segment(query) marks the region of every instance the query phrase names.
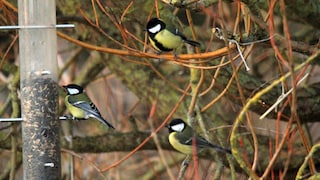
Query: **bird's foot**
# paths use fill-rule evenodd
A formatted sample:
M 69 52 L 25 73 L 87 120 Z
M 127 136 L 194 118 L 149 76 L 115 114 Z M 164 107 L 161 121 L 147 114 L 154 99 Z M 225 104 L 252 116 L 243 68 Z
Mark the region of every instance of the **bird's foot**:
M 72 120 L 80 121 L 82 120 L 86 120 L 88 119 L 82 118 L 72 117 Z
M 60 117 L 60 120 L 73 120 L 73 116 L 69 115 L 63 115 L 61 119 Z
M 61 118 L 63 120 L 76 120 L 78 121 L 83 120 L 87 120 L 84 118 L 78 118 L 71 115 L 63 115 L 62 117 L 66 118 L 65 119 Z
M 65 137 L 66 141 L 70 143 L 71 141 L 72 143 L 72 136 L 70 135 L 66 135 Z
M 175 50 L 174 52 L 174 57 L 177 61 L 178 57 L 178 54 Z
M 183 166 L 188 167 L 189 164 L 189 160 L 190 159 L 186 158 L 182 161 L 181 166 Z

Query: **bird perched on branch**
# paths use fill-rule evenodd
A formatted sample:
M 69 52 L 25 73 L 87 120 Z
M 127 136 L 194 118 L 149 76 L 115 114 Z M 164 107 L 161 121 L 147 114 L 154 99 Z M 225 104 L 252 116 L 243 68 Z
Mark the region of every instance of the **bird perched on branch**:
M 89 97 L 85 94 L 84 90 L 81 86 L 74 84 L 70 84 L 62 87 L 67 91 L 67 95 L 65 98 L 65 103 L 67 108 L 72 115 L 74 120 L 75 119 L 85 119 L 94 118 L 98 120 L 105 125 L 114 129 L 114 127 L 103 118 L 100 113 L 96 106 L 91 101 Z
M 194 138 L 197 149 L 208 148 L 212 148 L 218 151 L 226 153 L 231 154 L 231 150 L 212 144 L 202 137 L 196 134 L 189 125 L 188 125 L 181 119 L 174 119 L 166 126 L 168 129 L 170 134 L 169 135 L 169 141 L 173 148 L 182 153 L 187 155 L 192 154 L 192 141 Z
M 187 37 L 182 33 L 176 29 L 171 30 L 167 28 L 167 26 L 163 21 L 158 18 L 152 18 L 152 19 L 148 21 L 146 28 L 146 29 L 148 33 L 149 40 L 151 44 L 154 48 L 160 52 L 165 51 L 171 51 L 176 49 L 181 46 L 183 42 L 187 43 L 193 46 L 200 46 L 200 43 L 192 40 L 187 39 Z

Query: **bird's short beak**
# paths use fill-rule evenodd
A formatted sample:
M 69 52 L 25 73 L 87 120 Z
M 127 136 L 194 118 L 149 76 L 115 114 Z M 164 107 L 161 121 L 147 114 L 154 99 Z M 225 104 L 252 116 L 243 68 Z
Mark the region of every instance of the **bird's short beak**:
M 67 93 L 67 86 L 62 86 L 65 93 L 66 91 Z

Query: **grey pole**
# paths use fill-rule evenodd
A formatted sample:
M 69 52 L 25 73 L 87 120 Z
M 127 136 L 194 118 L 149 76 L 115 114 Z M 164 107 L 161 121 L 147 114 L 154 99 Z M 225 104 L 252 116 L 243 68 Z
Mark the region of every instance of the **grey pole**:
M 19 27 L 23 27 L 19 29 L 19 43 L 21 80 L 20 84 L 21 92 L 21 105 L 23 122 L 22 122 L 23 156 L 23 161 L 24 179 L 61 179 L 61 174 L 60 152 L 59 139 L 59 133 L 60 123 L 58 113 L 58 95 L 57 74 L 58 70 L 56 56 L 57 58 L 56 14 L 56 9 L 55 0 L 18 0 Z

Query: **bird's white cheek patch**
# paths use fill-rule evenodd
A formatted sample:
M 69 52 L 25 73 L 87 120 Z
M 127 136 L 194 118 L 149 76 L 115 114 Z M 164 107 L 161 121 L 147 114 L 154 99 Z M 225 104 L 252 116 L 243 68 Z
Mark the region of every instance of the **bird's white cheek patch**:
M 161 30 L 161 26 L 162 25 L 158 24 L 157 25 L 153 27 L 148 29 L 149 32 L 152 33 L 156 33 L 160 31 Z
M 171 126 L 172 130 L 176 131 L 177 132 L 182 132 L 184 128 L 185 125 L 182 123 L 180 124 L 178 124 Z
M 79 92 L 79 90 L 74 88 L 69 88 L 67 89 L 69 93 L 69 94 L 73 95 L 74 94 L 78 94 Z

